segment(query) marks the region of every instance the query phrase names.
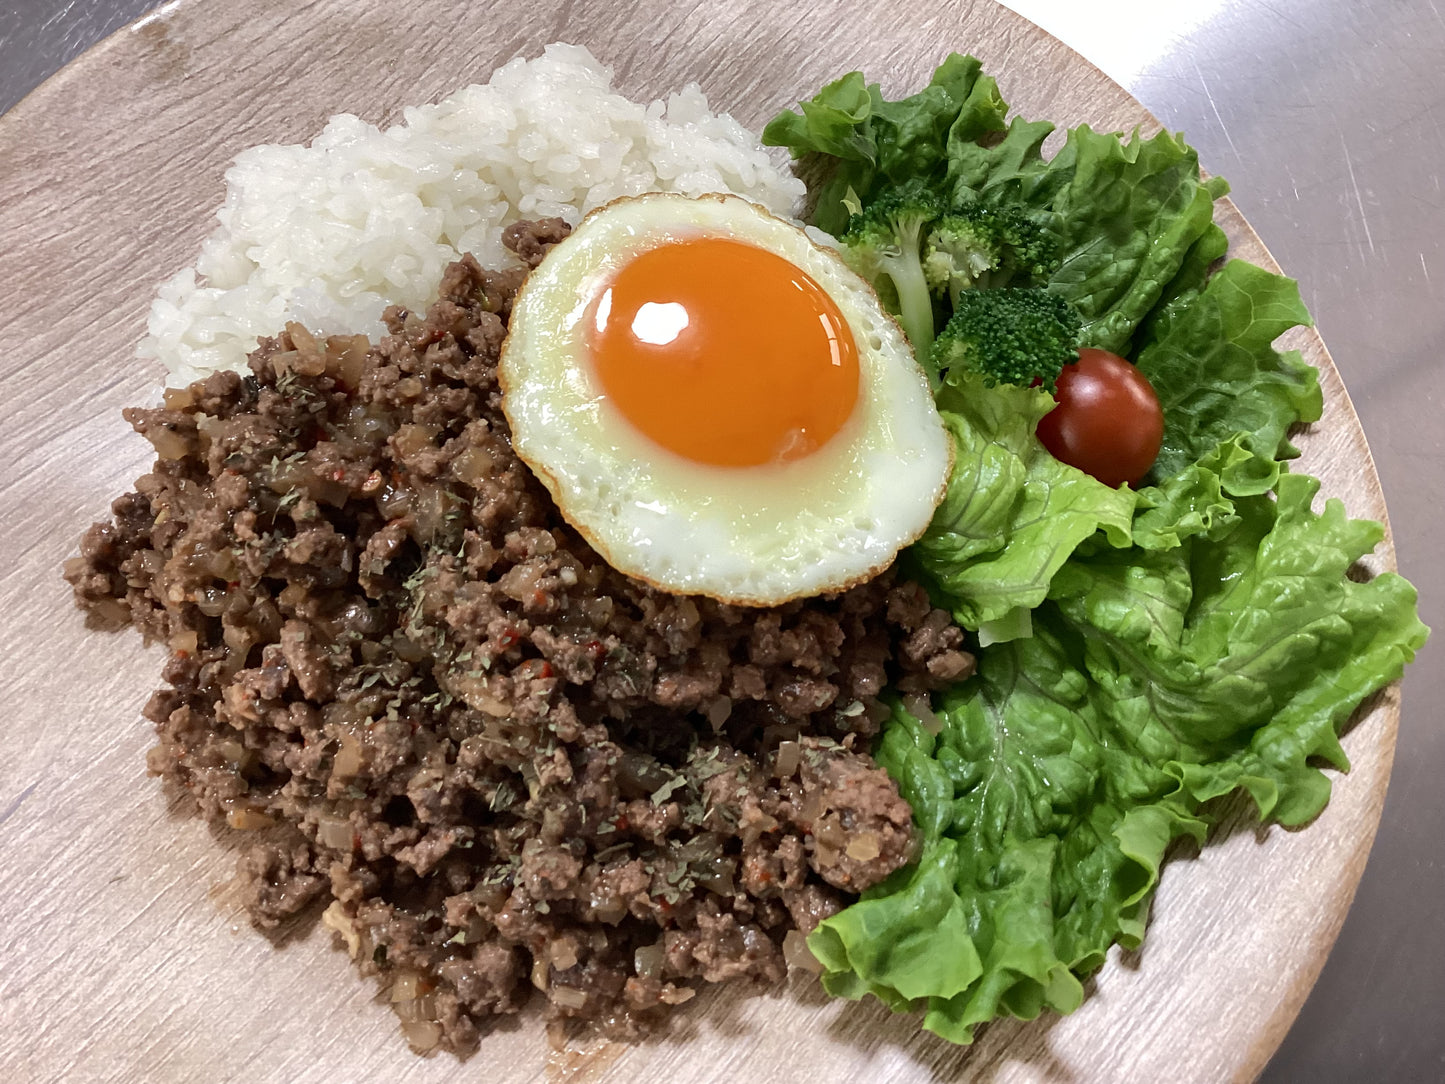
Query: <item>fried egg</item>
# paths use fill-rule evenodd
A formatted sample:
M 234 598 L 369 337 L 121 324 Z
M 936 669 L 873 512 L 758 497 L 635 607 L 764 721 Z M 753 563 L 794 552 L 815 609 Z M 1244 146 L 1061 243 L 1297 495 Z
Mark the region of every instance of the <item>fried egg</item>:
M 651 194 L 618 200 L 592 213 L 532 271 L 515 300 L 500 364 L 503 405 L 516 451 L 550 491 L 562 514 L 614 568 L 673 593 L 704 595 L 736 604 L 765 605 L 840 590 L 876 575 L 924 531 L 946 487 L 953 447 L 905 338 L 865 281 L 799 228 L 738 197 Z

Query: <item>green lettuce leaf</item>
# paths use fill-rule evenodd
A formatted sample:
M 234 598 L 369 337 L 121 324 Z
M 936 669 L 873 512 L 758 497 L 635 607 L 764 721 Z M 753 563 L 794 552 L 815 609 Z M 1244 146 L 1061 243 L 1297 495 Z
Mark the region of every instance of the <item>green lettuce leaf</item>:
M 945 188 L 954 203 L 978 202 L 1021 210 L 1059 238 L 1061 261 L 1048 286 L 1069 299 L 1084 316 L 1083 344 L 1129 355 L 1139 328 L 1157 310 L 1175 301 L 1186 302 L 1201 289 L 1208 271 L 1225 250 L 1225 235 L 1212 221 L 1212 203 L 1229 189 L 1221 179 L 1201 179 L 1196 152 L 1178 137 L 1163 132 L 1145 140 L 1136 133 L 1128 140 L 1083 126 L 1069 131 L 1064 146 L 1052 159 L 1044 160 L 1041 147 L 1054 125 L 1013 118 L 1002 141 L 952 146 Z
M 1228 250 L 1228 238 L 1218 223 L 1212 223 L 1187 252 L 1175 277 L 1163 290 L 1158 303 L 1136 332 L 1133 342 L 1137 348 L 1158 338 L 1160 334 L 1158 325 L 1189 306 L 1202 290 Z M 1215 200 L 1228 193 L 1228 185 L 1220 178 L 1209 178 L 1204 183 Z
M 795 158 L 813 152 L 834 156 L 844 161 L 873 165 L 877 158 L 877 145 L 871 134 L 870 123 L 874 98 L 865 84 L 862 73 L 854 71 L 823 87 L 812 100 L 800 103 L 800 113 L 784 110 L 769 123 L 764 132 L 764 141 L 769 145 L 788 146 Z
M 1337 735 L 1349 715 L 1369 694 L 1396 679 L 1428 635 L 1416 616 L 1414 588 L 1394 573 L 1357 583 L 1345 573 L 1381 539 L 1379 525 L 1347 518 L 1336 500 L 1315 513 L 1316 480 L 1284 474 L 1276 496 L 1239 496 L 1224 527 L 1185 534 L 1170 547 L 1149 551 L 1103 547 L 1070 560 L 1053 580 L 1049 601 L 1034 612 L 1034 636 L 988 649 L 974 678 L 941 698 L 936 738 L 900 708 L 886 726 L 878 756 L 917 811 L 924 840 L 923 860 L 818 927 L 808 942 L 824 964 L 826 989 L 846 997 L 872 992 L 897 1008 L 927 998 L 924 1026 L 956 1042 L 970 1042 L 977 1025 L 1001 1014 L 1029 1018 L 1046 1009 L 1068 1013 L 1083 996 L 1079 980 L 1102 964 L 1110 943 L 1139 944 L 1164 853 L 1182 835 L 1202 841 L 1209 821 L 1204 802 L 1240 789 L 1252 796 L 1262 816 L 1290 826 L 1306 823 L 1325 805 L 1330 784 L 1316 762 L 1347 766 Z M 936 925 L 948 927 L 936 942 L 924 932 Z M 953 897 L 941 887 L 951 874 Z
M 1283 332 L 1312 323 L 1294 282 L 1237 259 L 1226 264 L 1185 304 L 1172 306 L 1153 329 L 1154 337 L 1140 352 L 1135 363 L 1155 388 L 1165 415 L 1164 441 L 1149 479 L 1170 478 L 1235 437 L 1255 458 L 1236 462 L 1230 469 L 1232 488 L 1244 492 L 1263 492 L 1272 484 L 1275 460 L 1297 454 L 1285 437 L 1291 424 L 1319 420 L 1323 399 L 1316 372 L 1295 352 L 1280 353 L 1272 345 Z
M 1004 128 L 1007 105 L 1001 100 L 995 79 L 982 73 L 982 65 L 976 58 L 953 54 L 936 70 L 929 84 L 914 96 L 895 102 L 884 101 L 876 85 L 869 89 L 874 98 L 873 131 L 879 147 L 878 168 L 880 174 L 896 184 L 916 177 L 940 184 L 947 170 L 949 148 L 970 144 Z
M 1072 301 L 1084 316 L 1083 344 L 1128 356 L 1135 329 L 1154 309 L 1210 229 L 1216 188 L 1201 182 L 1196 152 L 1179 138 L 1164 131 L 1146 140 L 1137 133 L 1128 141 L 1081 126 L 1070 131 L 1064 147 L 1048 165 L 1058 190 L 1052 194 L 1051 209 L 1059 218 L 1063 239 L 1063 261 L 1048 286 Z
M 978 377 L 952 377 L 938 393 L 938 407 L 956 445 L 955 463 L 946 494 L 924 536 L 909 550 L 909 560 L 937 603 L 947 607 L 961 625 L 972 630 L 1040 604 L 1054 575 L 1080 543 L 1102 529 L 1115 545 L 1127 545 L 1136 496 L 1127 488 L 1113 489 L 1052 457 L 1033 435 L 1038 421 L 1054 404 L 1047 391 L 1003 385 L 987 388 Z
M 1056 128 L 1051 122 L 1026 120 L 1015 116 L 1009 122 L 1003 138 L 992 143 L 958 141 L 948 147 L 948 162 L 943 189 L 954 205 L 980 200 L 990 205 L 1008 204 L 1047 207 L 1053 201 L 1049 184 L 1032 184 L 1025 192 L 1025 182 L 1047 172 L 1048 164 L 1043 157 L 1042 144 Z
M 1072 1011 L 1111 944 L 1138 945 L 1167 847 L 1180 836 L 1204 840 L 1213 799 L 1243 791 L 1263 817 L 1291 827 L 1309 822 L 1327 802 L 1330 784 L 1320 765 L 1347 768 L 1338 733 L 1359 703 L 1400 674 L 1426 639 L 1413 588 L 1396 574 L 1351 579 L 1352 568 L 1384 535 L 1380 525 L 1348 519 L 1337 501 L 1314 510 L 1318 482 L 1287 471 L 1289 427 L 1321 416 L 1319 379 L 1298 355 L 1274 349 L 1279 335 L 1310 322 L 1293 282 L 1237 261 L 1220 266 L 1228 244 L 1212 213 L 1227 184 L 1200 175 L 1195 151 L 1168 132 L 1142 139 L 1073 128 L 1052 158 L 1043 157 L 1051 123 L 1009 119 L 996 86 L 972 58 L 951 56 L 919 95 L 889 103 L 856 72 L 770 124 L 768 142 L 833 158 L 832 177 L 816 190 L 815 224 L 836 233 L 846 224 L 845 195 L 868 201 L 882 185 L 920 179 L 954 204 L 975 202 L 1021 211 L 1058 239 L 1062 262 L 1048 284 L 1084 314 L 1084 342 L 1133 357 L 1165 407 L 1164 447 L 1142 490 L 1112 490 L 1049 457 L 1033 433 L 1052 400 L 1042 391 L 953 380 L 937 391 L 938 406 L 959 452 L 945 497 L 924 537 L 904 554 L 905 567 L 980 640 L 978 674 L 939 697 L 937 734 L 897 708 L 875 753 L 911 805 L 922 836 L 921 858 L 818 927 L 808 939 L 831 993 L 924 1009 L 924 1026 L 959 1043 L 992 1017 Z
M 1167 131 L 1148 138 L 1096 132 L 1084 125 L 1069 131 L 1063 147 L 1050 159 L 1043 158 L 1043 144 L 1053 124 L 1007 117 L 1007 106 L 976 58 L 951 53 L 919 93 L 890 102 L 857 71 L 829 84 L 796 111 L 782 110 L 764 129 L 763 143 L 788 147 L 795 158 L 811 153 L 832 159 L 832 175 L 814 191 L 813 225 L 838 235 L 848 223 L 847 196 L 867 204 L 884 184 L 922 181 L 953 205 L 977 201 L 1019 209 L 1059 237 L 1061 262 L 1048 286 L 1072 301 L 1084 317 L 1084 344 L 1128 355 L 1137 329 L 1161 304 L 1197 292 L 1224 236 L 1212 223 L 1212 203 L 1228 189 L 1221 180 L 1202 181 L 1195 150 Z
M 1147 550 L 1169 549 L 1180 545 L 1185 538 L 1201 534 L 1215 539 L 1237 521 L 1233 496 L 1259 493 L 1272 489 L 1280 474 L 1280 465 L 1272 460 L 1264 464 L 1255 453 L 1242 445 L 1245 438 L 1243 434 L 1219 445 L 1208 455 L 1156 486 L 1145 487 L 1138 491 L 1132 538 L 1134 545 Z
M 1342 770 L 1348 766 L 1336 737 L 1347 716 L 1370 693 L 1396 679 L 1425 640 L 1412 586 L 1392 572 L 1358 583 L 1346 573 L 1384 537 L 1380 523 L 1349 519 L 1337 499 L 1326 502 L 1321 513 L 1311 509 L 1320 482 L 1307 476 L 1285 473 L 1274 495 L 1235 498 L 1237 522 L 1217 540 L 1196 539 L 1191 546 L 1147 554 L 1104 551 L 1066 566 L 1050 589 L 1062 617 L 1086 637 L 1087 667 L 1116 720 L 1136 719 L 1154 760 L 1167 751 L 1174 771 L 1196 800 L 1203 801 L 1241 787 L 1251 793 L 1262 815 L 1293 826 L 1316 816 L 1328 797 L 1328 780 L 1310 761 L 1315 757 Z
M 813 99 L 799 104 L 799 111 L 783 110 L 765 126 L 761 140 L 767 145 L 787 147 L 795 159 L 811 153 L 832 157 L 834 170 L 816 191 L 811 221 L 820 228 L 838 235 L 847 225 L 849 213 L 843 201 L 850 191 L 865 203 L 885 185 L 916 178 L 942 188 L 952 151 L 1004 131 L 1007 108 L 992 77 L 983 74 L 978 59 L 953 53 L 936 70 L 929 84 L 915 95 L 896 101 L 885 100 L 877 84 L 866 85 L 861 73 L 853 72 L 824 87 Z

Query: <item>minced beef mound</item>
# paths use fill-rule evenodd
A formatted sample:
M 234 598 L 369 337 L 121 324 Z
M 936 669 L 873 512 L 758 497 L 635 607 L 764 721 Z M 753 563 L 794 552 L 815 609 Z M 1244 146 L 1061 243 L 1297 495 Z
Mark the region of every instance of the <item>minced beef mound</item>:
M 188 794 L 204 818 L 255 835 L 240 865 L 250 915 L 267 929 L 314 907 L 366 974 L 379 976 L 415 1048 L 473 1049 L 489 1014 L 514 1012 L 540 989 L 550 1021 L 583 1019 L 622 1036 L 640 1033 L 693 995 L 692 980 L 778 982 L 808 930 L 912 858 L 916 843 L 909 807 L 867 751 L 883 717 L 882 690 L 923 693 L 971 673 L 960 632 L 916 584 L 887 575 L 838 595 L 758 610 L 665 594 L 613 571 L 569 526 L 510 446 L 495 370 L 511 301 L 526 269 L 489 272 L 468 257 L 448 268 L 429 312 L 387 311 L 388 336 L 374 347 L 361 337 L 316 338 L 294 323 L 251 355 L 251 377 L 220 372 L 126 418 L 157 447 L 158 461 L 85 537 L 65 572 L 94 624 L 134 627 L 170 648 L 163 681 L 144 711 L 160 734 L 149 767 Z M 508 245 L 532 266 L 567 228 L 557 220 L 512 227 Z

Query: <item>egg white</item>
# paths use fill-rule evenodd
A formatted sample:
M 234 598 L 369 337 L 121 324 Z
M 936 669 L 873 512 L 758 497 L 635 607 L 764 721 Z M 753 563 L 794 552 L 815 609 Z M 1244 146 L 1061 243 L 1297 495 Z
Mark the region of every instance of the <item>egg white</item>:
M 738 197 L 650 194 L 618 200 L 592 213 L 532 271 L 514 302 L 500 364 L 503 405 L 517 453 L 547 486 L 563 515 L 614 568 L 674 593 L 706 595 L 736 604 L 767 605 L 842 589 L 879 573 L 925 529 L 946 488 L 953 445 L 935 408 L 928 384 L 896 322 L 883 310 L 872 288 L 831 251 L 814 244 L 801 229 Z M 627 260 L 652 247 L 704 235 L 723 236 L 771 250 L 810 274 L 837 304 L 856 341 L 860 373 L 859 401 L 844 428 L 813 454 L 791 462 L 740 468 L 697 464 L 662 447 L 640 432 L 603 394 L 588 358 L 584 323 L 590 304 Z

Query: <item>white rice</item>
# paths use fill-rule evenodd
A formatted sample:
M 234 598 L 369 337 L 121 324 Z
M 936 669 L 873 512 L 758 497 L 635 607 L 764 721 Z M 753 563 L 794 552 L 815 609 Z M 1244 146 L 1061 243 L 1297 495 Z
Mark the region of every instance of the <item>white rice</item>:
M 309 146 L 267 144 L 242 151 L 226 174 L 227 195 L 196 263 L 160 285 L 139 354 L 164 363 L 170 384 L 185 384 L 218 369 L 242 369 L 259 336 L 275 334 L 291 319 L 321 333 L 381 334 L 380 314 L 391 303 L 420 309 L 429 303 L 446 264 L 470 250 L 484 266 L 501 267 L 515 260 L 499 243 L 503 227 L 521 218 L 559 215 L 574 224 L 588 211 L 617 197 L 651 191 L 732 192 L 790 218 L 798 213 L 804 187 L 761 146 L 756 135 L 727 115 L 714 114 L 697 84 L 643 106 L 611 90 L 611 72 L 582 47 L 554 44 L 535 60 L 515 59 L 496 71 L 486 85 L 472 85 L 437 104 L 406 109 L 403 122 L 382 130 L 349 114 L 336 115 Z

